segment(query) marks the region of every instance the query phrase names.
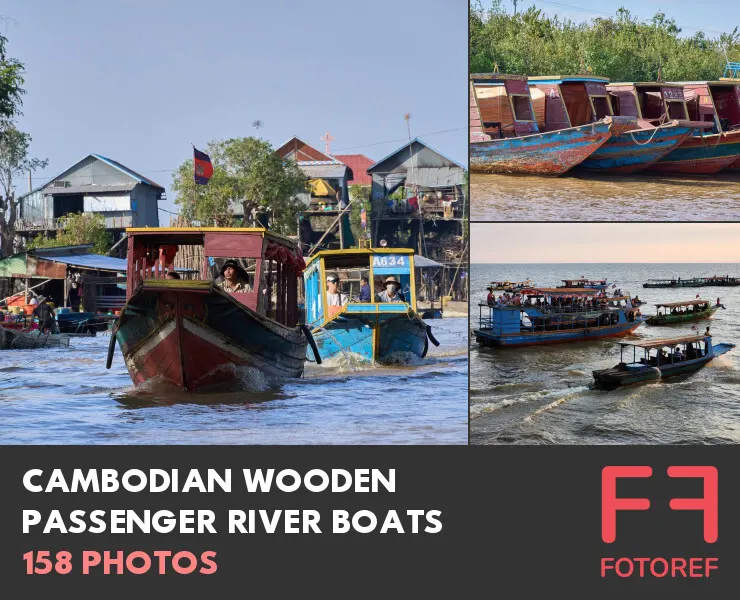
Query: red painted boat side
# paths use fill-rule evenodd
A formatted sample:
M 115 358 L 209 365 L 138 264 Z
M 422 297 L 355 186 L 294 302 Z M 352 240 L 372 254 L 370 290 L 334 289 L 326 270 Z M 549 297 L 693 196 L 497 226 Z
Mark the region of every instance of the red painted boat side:
M 690 136 L 680 144 L 678 148 L 650 167 L 647 171 L 654 172 L 680 174 L 715 174 L 736 162 L 740 157 L 740 130 L 718 134 L 714 134 L 707 136 Z

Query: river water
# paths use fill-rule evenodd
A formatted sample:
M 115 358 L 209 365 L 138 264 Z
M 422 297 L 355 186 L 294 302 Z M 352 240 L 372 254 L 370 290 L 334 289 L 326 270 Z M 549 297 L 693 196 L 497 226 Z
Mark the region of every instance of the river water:
M 672 378 L 662 382 L 630 386 L 612 391 L 591 390 L 592 370 L 611 367 L 619 363 L 619 346 L 614 340 L 570 343 L 549 346 L 502 349 L 478 347 L 471 335 L 471 424 L 470 443 L 475 444 L 709 444 L 740 443 L 740 346 L 713 360 L 694 374 Z M 530 278 L 539 286 L 556 286 L 564 278 L 608 278 L 623 290 L 650 302 L 641 308 L 644 315 L 655 314 L 653 303 L 694 299 L 696 295 L 714 300 L 719 296 L 726 309 L 717 310 L 712 319 L 680 325 L 653 327 L 643 324 L 625 341 L 692 334 L 692 324 L 702 333 L 709 324 L 714 342 L 740 343 L 740 287 L 714 287 L 671 289 L 643 289 L 642 284 L 649 278 L 740 275 L 740 264 L 587 264 L 489 265 L 473 264 L 471 271 L 471 328 L 477 327 L 478 303 L 485 300 L 487 283 L 494 280 L 520 281 Z
M 255 370 L 245 369 L 242 374 L 243 391 L 224 394 L 188 394 L 169 388 L 134 388 L 118 349 L 111 370 L 105 370 L 108 334 L 92 338 L 73 338 L 68 349 L 10 350 L 0 351 L 0 443 L 27 444 L 466 444 L 468 432 L 468 401 L 467 318 L 448 318 L 428 321 L 441 346 L 431 346 L 427 358 L 390 366 L 371 366 L 345 357 L 320 366 L 307 362 L 304 379 L 269 381 Z
M 740 173 L 722 174 L 711 176 L 683 177 L 654 175 L 613 176 L 588 174 L 580 175 L 567 174 L 557 178 L 522 176 L 472 174 L 470 178 L 471 220 L 476 221 L 724 221 L 740 221 Z

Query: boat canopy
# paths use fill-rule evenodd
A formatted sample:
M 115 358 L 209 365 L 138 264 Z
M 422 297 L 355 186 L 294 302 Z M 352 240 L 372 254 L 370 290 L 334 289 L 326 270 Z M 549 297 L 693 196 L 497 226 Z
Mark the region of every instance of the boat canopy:
M 585 75 L 556 75 L 552 76 L 532 76 L 528 77 L 529 81 L 541 83 L 546 82 L 554 83 L 573 82 L 592 82 L 608 84 L 610 80 L 608 78 L 604 77 Z
M 636 342 L 620 342 L 620 346 L 632 346 L 647 349 L 669 346 L 674 346 L 680 343 L 689 342 L 694 342 L 706 340 L 709 336 L 698 334 L 692 334 L 694 335 L 669 338 L 665 338 Z
M 668 308 L 686 306 L 690 306 L 708 303 L 712 301 L 705 299 L 694 299 L 696 300 L 683 301 L 671 302 L 655 304 L 656 307 L 666 307 Z
M 532 288 L 528 289 L 520 290 L 521 293 L 525 295 L 595 295 L 600 291 L 592 288 Z

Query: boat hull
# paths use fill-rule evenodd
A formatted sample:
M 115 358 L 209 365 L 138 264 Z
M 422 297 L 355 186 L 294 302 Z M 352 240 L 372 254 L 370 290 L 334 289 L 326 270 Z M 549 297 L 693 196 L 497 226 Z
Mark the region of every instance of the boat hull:
M 561 175 L 583 161 L 607 141 L 611 135 L 609 123 L 600 122 L 594 124 L 525 136 L 470 143 L 470 170 L 475 173 L 540 175 L 555 176 Z
M 702 136 L 690 135 L 674 150 L 647 169 L 649 171 L 670 174 L 714 174 L 736 162 L 740 156 L 740 130 L 720 134 L 715 134 Z
M 299 377 L 302 373 L 306 355 L 307 340 L 299 327 L 289 328 L 259 314 L 217 289 L 209 288 L 205 290 L 141 290 L 129 300 L 122 312 L 116 332 L 116 336 L 132 381 L 138 385 L 152 380 L 161 381 L 189 391 L 217 387 L 235 388 L 239 386 L 239 367 L 251 367 L 270 377 Z
M 406 313 L 401 314 L 357 313 L 341 315 L 336 317 L 323 326 L 312 330 L 313 336 L 323 360 L 347 353 L 360 356 L 367 361 L 382 361 L 408 355 L 423 356 L 427 347 L 426 326 L 418 317 L 409 318 Z
M 543 345 L 592 340 L 623 336 L 632 332 L 642 323 L 644 319 L 637 319 L 633 322 L 620 323 L 612 325 L 582 329 L 546 331 L 540 332 L 512 334 L 495 334 L 489 330 L 479 329 L 473 331 L 477 342 L 482 345 L 489 345 L 499 347 L 518 347 L 538 345 Z
M 663 126 L 656 129 L 647 129 L 628 132 L 612 137 L 575 168 L 579 170 L 605 172 L 603 173 L 629 174 L 643 171 L 675 149 L 691 134 L 693 128 L 686 126 Z

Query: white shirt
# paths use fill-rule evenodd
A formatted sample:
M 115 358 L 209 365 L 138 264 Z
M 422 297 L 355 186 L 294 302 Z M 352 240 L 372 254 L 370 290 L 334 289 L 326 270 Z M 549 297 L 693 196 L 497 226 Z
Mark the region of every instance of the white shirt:
M 327 306 L 343 306 L 347 303 L 348 299 L 347 295 L 339 293 L 331 294 L 327 292 Z

